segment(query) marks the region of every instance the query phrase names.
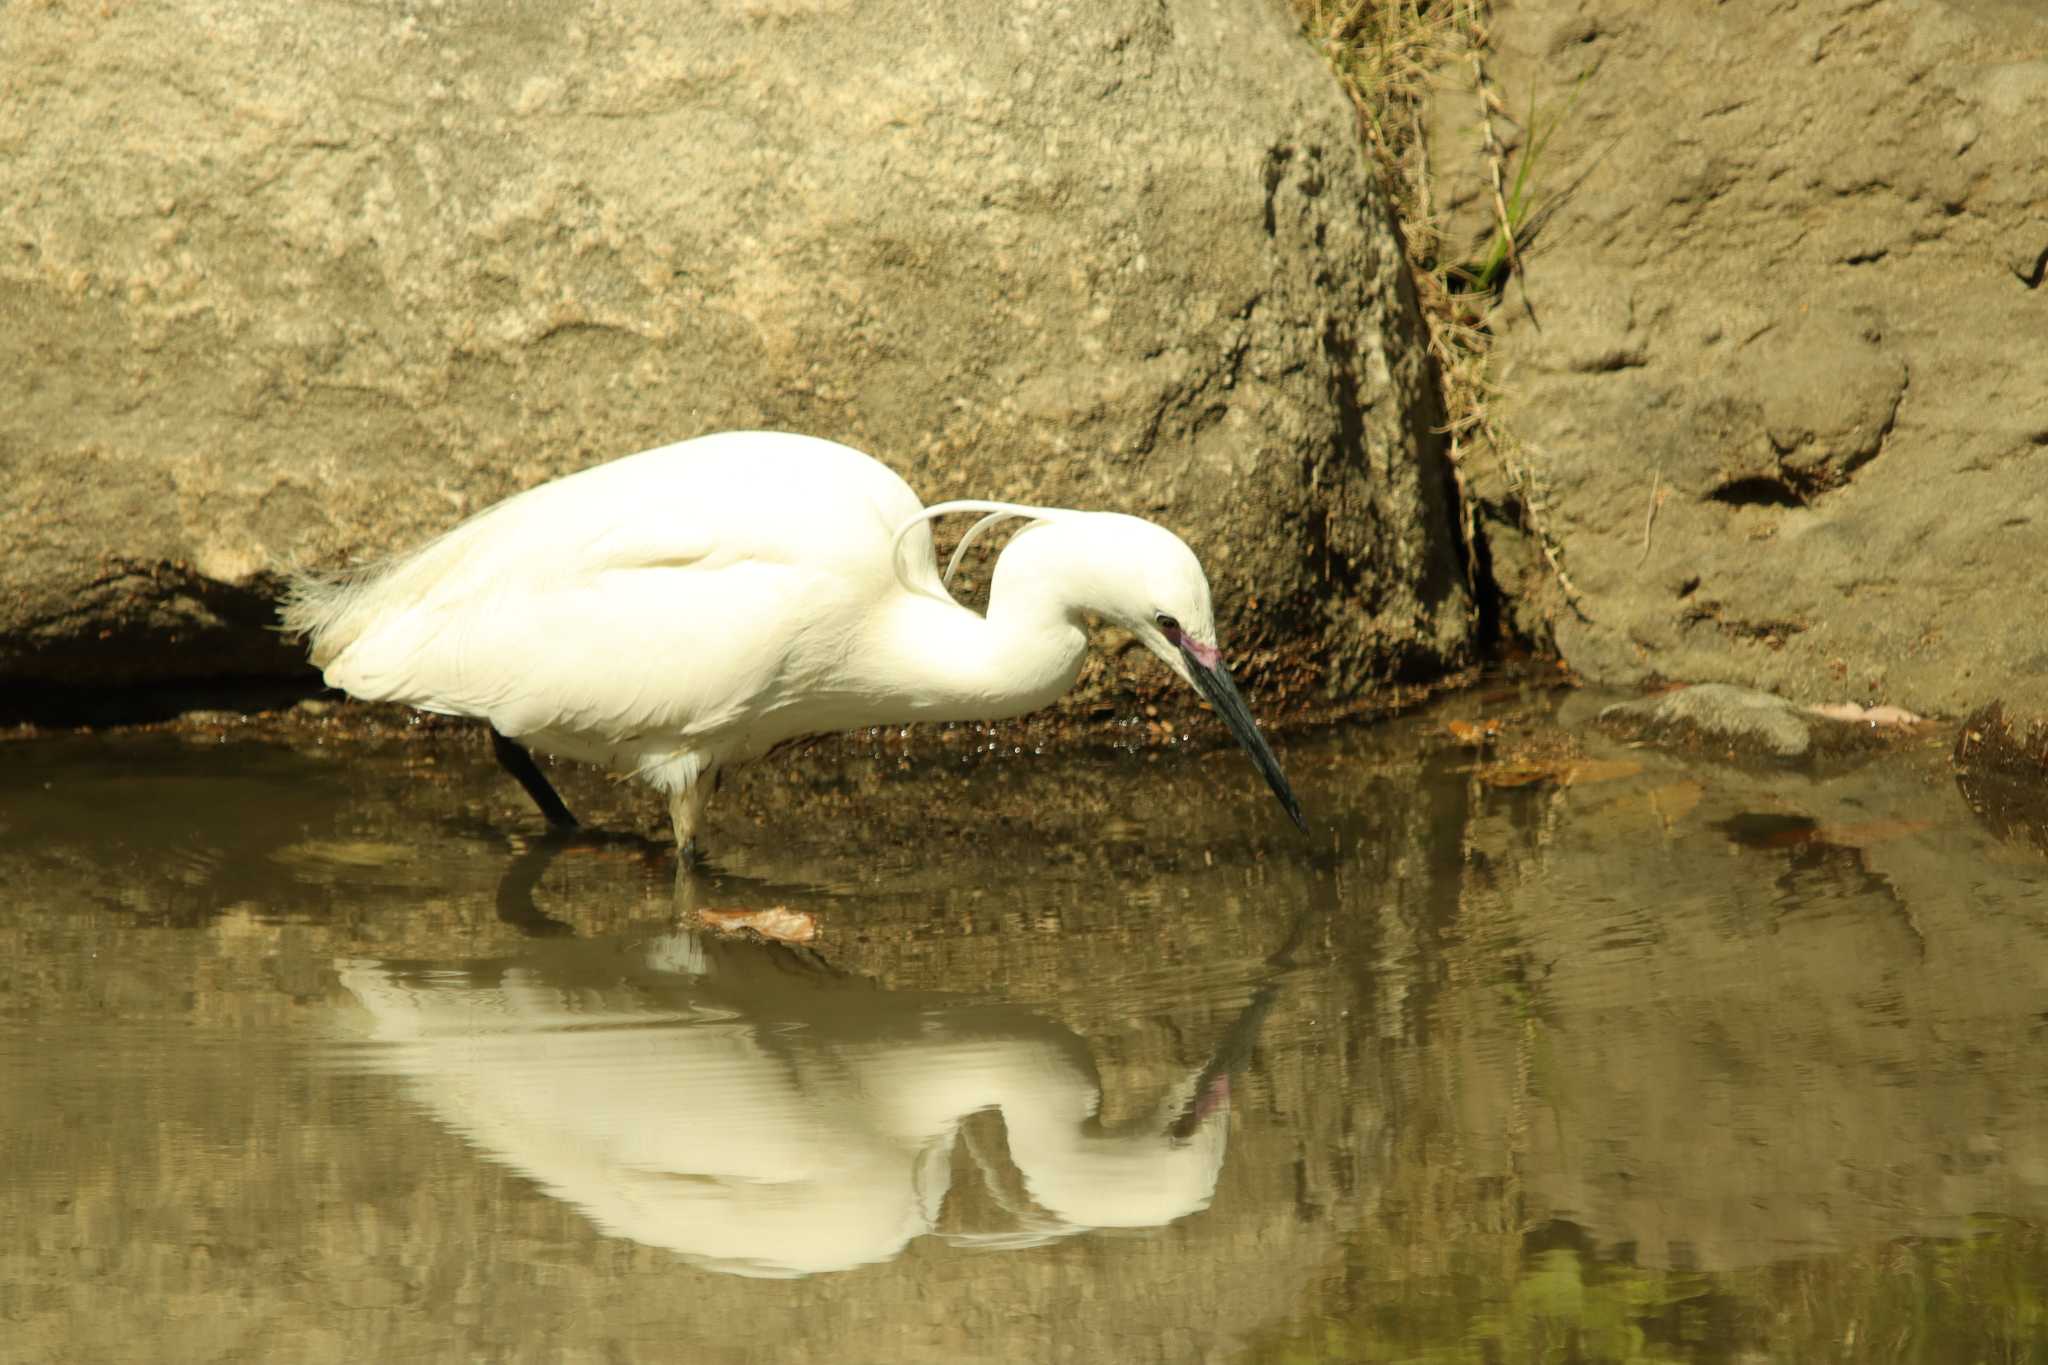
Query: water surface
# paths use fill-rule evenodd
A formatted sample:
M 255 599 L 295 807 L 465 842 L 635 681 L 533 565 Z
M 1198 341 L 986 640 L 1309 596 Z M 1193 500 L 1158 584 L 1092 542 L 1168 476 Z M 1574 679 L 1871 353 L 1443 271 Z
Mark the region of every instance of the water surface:
M 1533 701 L 1504 699 L 1281 746 L 1314 832 L 1297 836 L 1236 754 L 994 756 L 969 732 L 938 761 L 827 747 L 746 774 L 712 807 L 713 869 L 689 880 L 632 843 L 561 851 L 516 837 L 538 823 L 478 745 L 443 737 L 355 746 L 253 731 L 46 738 L 0 746 L 0 1355 L 26 1360 L 1447 1360 L 2048 1359 L 2048 859 L 1979 827 L 1936 764 L 1913 754 L 1824 778 L 1749 774 L 1617 747 Z M 697 909 L 770 904 L 814 913 L 824 933 L 802 948 L 706 934 Z M 652 797 L 572 772 L 563 793 L 606 827 L 656 829 Z M 1488 711 L 1551 757 L 1513 769 L 1455 743 L 1443 722 Z

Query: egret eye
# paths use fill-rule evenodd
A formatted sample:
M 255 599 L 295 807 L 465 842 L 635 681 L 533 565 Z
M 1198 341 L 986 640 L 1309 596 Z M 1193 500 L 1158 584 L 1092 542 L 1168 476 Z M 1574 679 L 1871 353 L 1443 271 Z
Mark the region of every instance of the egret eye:
M 1178 621 L 1173 617 L 1165 613 L 1155 613 L 1155 623 L 1163 633 L 1170 635 L 1178 634 L 1180 630 Z

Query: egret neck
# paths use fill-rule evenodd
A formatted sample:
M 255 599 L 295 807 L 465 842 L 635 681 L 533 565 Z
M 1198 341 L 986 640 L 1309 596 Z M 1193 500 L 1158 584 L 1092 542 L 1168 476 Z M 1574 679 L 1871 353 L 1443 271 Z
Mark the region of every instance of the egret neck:
M 1040 592 L 993 592 L 986 617 L 966 607 L 908 593 L 896 598 L 870 639 L 869 675 L 875 679 L 874 696 L 900 704 L 901 716 L 877 717 L 878 721 L 1007 719 L 1041 708 L 1065 693 L 1077 678 L 1088 644 L 1078 611 Z

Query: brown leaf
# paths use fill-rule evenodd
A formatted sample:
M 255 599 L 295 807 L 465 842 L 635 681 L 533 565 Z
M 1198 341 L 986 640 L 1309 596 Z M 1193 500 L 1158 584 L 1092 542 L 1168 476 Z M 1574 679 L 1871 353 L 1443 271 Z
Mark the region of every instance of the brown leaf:
M 1446 730 L 1459 744 L 1474 748 L 1482 747 L 1493 740 L 1500 732 L 1500 722 L 1496 720 L 1487 720 L 1475 723 L 1452 719 L 1446 722 Z
M 702 908 L 697 911 L 700 920 L 708 927 L 723 933 L 733 934 L 749 932 L 771 941 L 798 944 L 812 942 L 819 932 L 815 915 L 809 912 L 792 910 L 784 905 L 762 909 L 732 908 Z
M 1808 709 L 1812 713 L 1843 722 L 1864 724 L 1874 727 L 1908 728 L 1921 723 L 1923 718 L 1914 713 L 1893 705 L 1865 707 L 1853 702 L 1812 705 Z

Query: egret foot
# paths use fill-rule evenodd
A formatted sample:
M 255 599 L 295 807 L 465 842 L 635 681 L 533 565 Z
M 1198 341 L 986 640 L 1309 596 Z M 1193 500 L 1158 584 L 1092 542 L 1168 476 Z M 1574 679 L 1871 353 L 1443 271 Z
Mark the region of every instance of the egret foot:
M 491 731 L 494 755 L 501 766 L 518 781 L 543 814 L 553 831 L 576 830 L 580 825 L 525 748 L 502 734 L 493 727 Z
M 706 857 L 697 835 L 706 803 L 716 783 L 715 769 L 698 775 L 696 780 L 681 789 L 671 793 L 669 803 L 675 835 L 679 870 L 699 866 Z

